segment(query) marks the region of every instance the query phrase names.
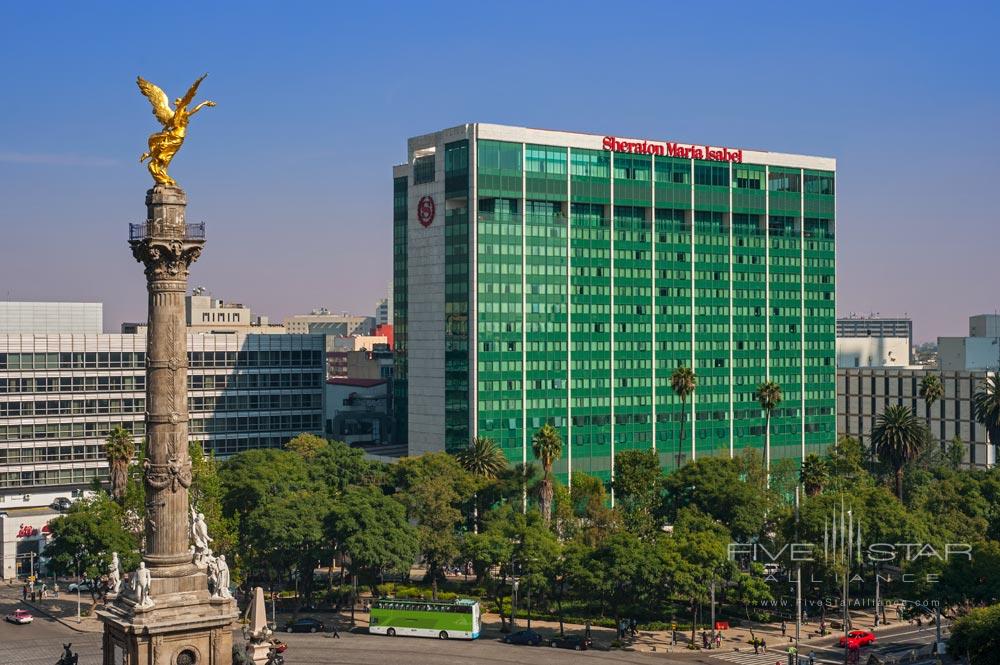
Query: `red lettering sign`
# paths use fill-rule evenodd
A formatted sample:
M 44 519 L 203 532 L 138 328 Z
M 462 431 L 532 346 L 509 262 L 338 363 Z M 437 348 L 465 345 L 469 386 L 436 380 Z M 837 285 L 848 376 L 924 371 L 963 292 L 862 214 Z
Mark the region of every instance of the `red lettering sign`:
M 419 201 L 417 208 L 417 215 L 419 223 L 425 228 L 430 226 L 434 219 L 436 211 L 436 207 L 433 198 L 430 196 L 423 196 Z
M 25 538 L 34 536 L 38 534 L 38 530 L 28 525 L 22 524 L 20 527 L 16 537 L 19 538 Z
M 602 143 L 603 150 L 626 153 L 675 157 L 679 158 L 742 163 L 743 159 L 743 149 L 718 148 L 710 146 L 685 145 L 673 142 L 625 141 L 612 136 L 605 136 Z

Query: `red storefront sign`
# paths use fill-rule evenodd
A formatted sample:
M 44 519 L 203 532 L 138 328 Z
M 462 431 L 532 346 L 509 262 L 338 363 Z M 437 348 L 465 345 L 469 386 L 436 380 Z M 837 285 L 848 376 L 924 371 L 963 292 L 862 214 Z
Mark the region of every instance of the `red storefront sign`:
M 19 538 L 25 538 L 35 536 L 39 533 L 38 529 L 31 527 L 32 526 L 22 524 L 20 527 L 16 537 Z
M 637 154 L 654 155 L 693 159 L 742 163 L 743 159 L 743 150 L 688 144 L 683 144 L 672 142 L 629 141 L 618 139 L 612 136 L 607 136 L 603 138 L 602 146 L 604 150 L 618 152 Z

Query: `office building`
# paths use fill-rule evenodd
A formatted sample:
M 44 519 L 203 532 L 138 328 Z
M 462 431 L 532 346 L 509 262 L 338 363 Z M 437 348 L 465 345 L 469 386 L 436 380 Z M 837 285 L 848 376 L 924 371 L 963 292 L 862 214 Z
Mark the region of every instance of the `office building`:
M 615 453 L 629 449 L 656 449 L 664 466 L 703 455 L 734 455 L 747 447 L 764 448 L 764 415 L 755 396 L 756 387 L 768 378 L 782 385 L 784 399 L 772 419 L 772 458 L 795 457 L 823 450 L 835 441 L 835 159 L 484 124 L 469 124 L 409 139 L 406 164 L 394 167 L 394 398 L 397 432 L 404 433 L 411 453 L 464 448 L 472 436 L 490 436 L 513 463 L 531 460 L 531 435 L 547 421 L 560 430 L 566 449 L 555 470 L 564 478 L 576 470 L 611 479 Z M 680 366 L 694 367 L 699 386 L 688 402 L 684 441 L 678 442 L 683 407 L 669 385 L 670 373 Z
M 122 425 L 141 442 L 145 430 L 145 334 L 9 334 L 0 336 L 0 511 L 6 506 L 47 506 L 56 496 L 68 496 L 73 489 L 87 488 L 93 480 L 107 477 L 103 443 L 112 426 Z M 190 438 L 221 457 L 252 448 L 279 447 L 300 432 L 323 433 L 324 338 L 310 335 L 206 334 L 188 334 Z
M 48 334 L 55 333 L 78 334 L 101 334 L 103 330 L 103 303 L 0 301 L 0 334 Z
M 871 432 L 877 418 L 889 405 L 900 404 L 908 407 L 921 419 L 927 418 L 926 402 L 919 395 L 920 382 L 928 375 L 938 375 L 944 389 L 944 396 L 933 404 L 929 416 L 929 426 L 933 440 L 944 446 L 956 441 L 962 446 L 964 464 L 975 467 L 986 467 L 995 464 L 995 450 L 984 427 L 976 422 L 971 399 L 990 373 L 982 370 L 945 370 L 920 366 L 903 367 L 881 367 L 837 368 L 837 432 L 858 438 L 867 448 L 871 443 Z
M 371 316 L 356 316 L 345 313 L 335 314 L 324 308 L 319 308 L 306 315 L 296 315 L 286 318 L 283 323 L 287 332 L 293 334 L 318 334 L 339 336 L 372 335 L 375 329 L 375 318 Z
M 836 332 L 837 368 L 855 367 L 903 367 L 911 364 L 912 335 L 912 322 L 909 318 L 853 317 L 836 319 Z
M 1000 371 L 1000 315 L 983 315 L 969 317 L 969 337 L 938 337 L 938 361 L 940 369 L 952 371 L 964 371 L 983 370 Z

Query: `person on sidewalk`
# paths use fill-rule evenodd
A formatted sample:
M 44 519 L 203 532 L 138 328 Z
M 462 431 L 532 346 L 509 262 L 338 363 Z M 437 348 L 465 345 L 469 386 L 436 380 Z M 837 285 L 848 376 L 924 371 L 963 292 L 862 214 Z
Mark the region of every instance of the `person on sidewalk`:
M 28 585 L 24 585 L 22 588 L 22 601 L 27 601 L 28 593 Z
M 759 655 L 760 651 L 760 644 L 759 639 L 755 638 L 752 640 L 752 644 L 754 648 L 754 653 Z
M 767 646 L 766 641 L 765 639 L 761 639 L 761 650 L 763 654 L 767 654 Z
M 337 628 L 336 621 L 331 621 L 331 625 L 333 636 L 334 638 L 339 639 L 340 639 L 340 635 Z
M 781 623 L 781 633 L 782 637 L 786 637 L 786 631 L 787 629 L 785 620 L 783 619 Z
M 633 638 L 637 637 L 637 621 L 634 617 L 629 620 L 629 630 Z
M 589 639 L 592 635 L 592 625 L 591 620 L 588 619 L 585 624 L 585 637 Z

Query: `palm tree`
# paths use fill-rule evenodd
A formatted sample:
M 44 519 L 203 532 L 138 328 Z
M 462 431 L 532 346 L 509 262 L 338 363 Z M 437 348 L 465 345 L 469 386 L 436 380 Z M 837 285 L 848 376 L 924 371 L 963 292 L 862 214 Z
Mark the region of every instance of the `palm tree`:
M 762 408 L 765 412 L 765 470 L 767 474 L 767 482 L 769 487 L 771 454 L 770 445 L 770 422 L 774 410 L 782 400 L 782 390 L 780 386 L 776 381 L 768 380 L 758 386 L 756 393 L 757 398 Z
M 686 402 L 688 397 L 695 391 L 697 383 L 697 377 L 692 369 L 682 365 L 674 369 L 670 377 L 670 384 L 672 389 L 680 399 L 682 404 L 681 417 L 682 415 L 679 434 L 676 464 L 680 468 L 682 456 L 682 449 L 686 417 Z
M 899 404 L 888 406 L 884 412 L 876 418 L 876 424 L 872 431 L 872 445 L 877 455 L 885 462 L 893 467 L 895 475 L 896 494 L 902 502 L 903 496 L 903 480 L 905 464 L 917 456 L 926 440 L 927 435 L 923 422 L 907 407 Z
M 543 469 L 543 476 L 540 486 L 540 501 L 542 513 L 546 524 L 550 522 L 553 497 L 553 490 L 551 474 L 553 463 L 561 457 L 563 444 L 560 434 L 552 425 L 547 423 L 534 434 L 532 440 L 534 457 L 538 459 Z
M 800 472 L 800 482 L 804 487 L 807 496 L 815 496 L 821 493 L 825 485 L 829 479 L 829 470 L 826 461 L 815 454 L 810 454 L 803 460 Z
M 944 387 L 938 375 L 934 374 L 928 374 L 920 381 L 918 392 L 919 396 L 924 399 L 926 407 L 926 423 L 928 431 L 931 432 L 931 414 L 933 404 L 944 397 Z
M 468 448 L 457 453 L 456 456 L 461 466 L 468 472 L 479 479 L 489 481 L 496 479 L 507 466 L 507 460 L 502 451 L 491 438 L 478 436 L 473 438 Z M 473 532 L 478 533 L 479 520 L 478 501 L 478 491 L 473 496 Z
M 986 429 L 990 440 L 996 450 L 1000 450 L 1000 372 L 986 378 L 982 385 L 973 396 L 973 408 L 976 421 L 983 425 Z
M 135 454 L 136 448 L 133 436 L 129 431 L 120 426 L 116 426 L 109 432 L 105 445 L 105 451 L 109 466 L 110 484 L 112 497 L 119 501 L 124 499 L 127 481 L 128 466 Z

